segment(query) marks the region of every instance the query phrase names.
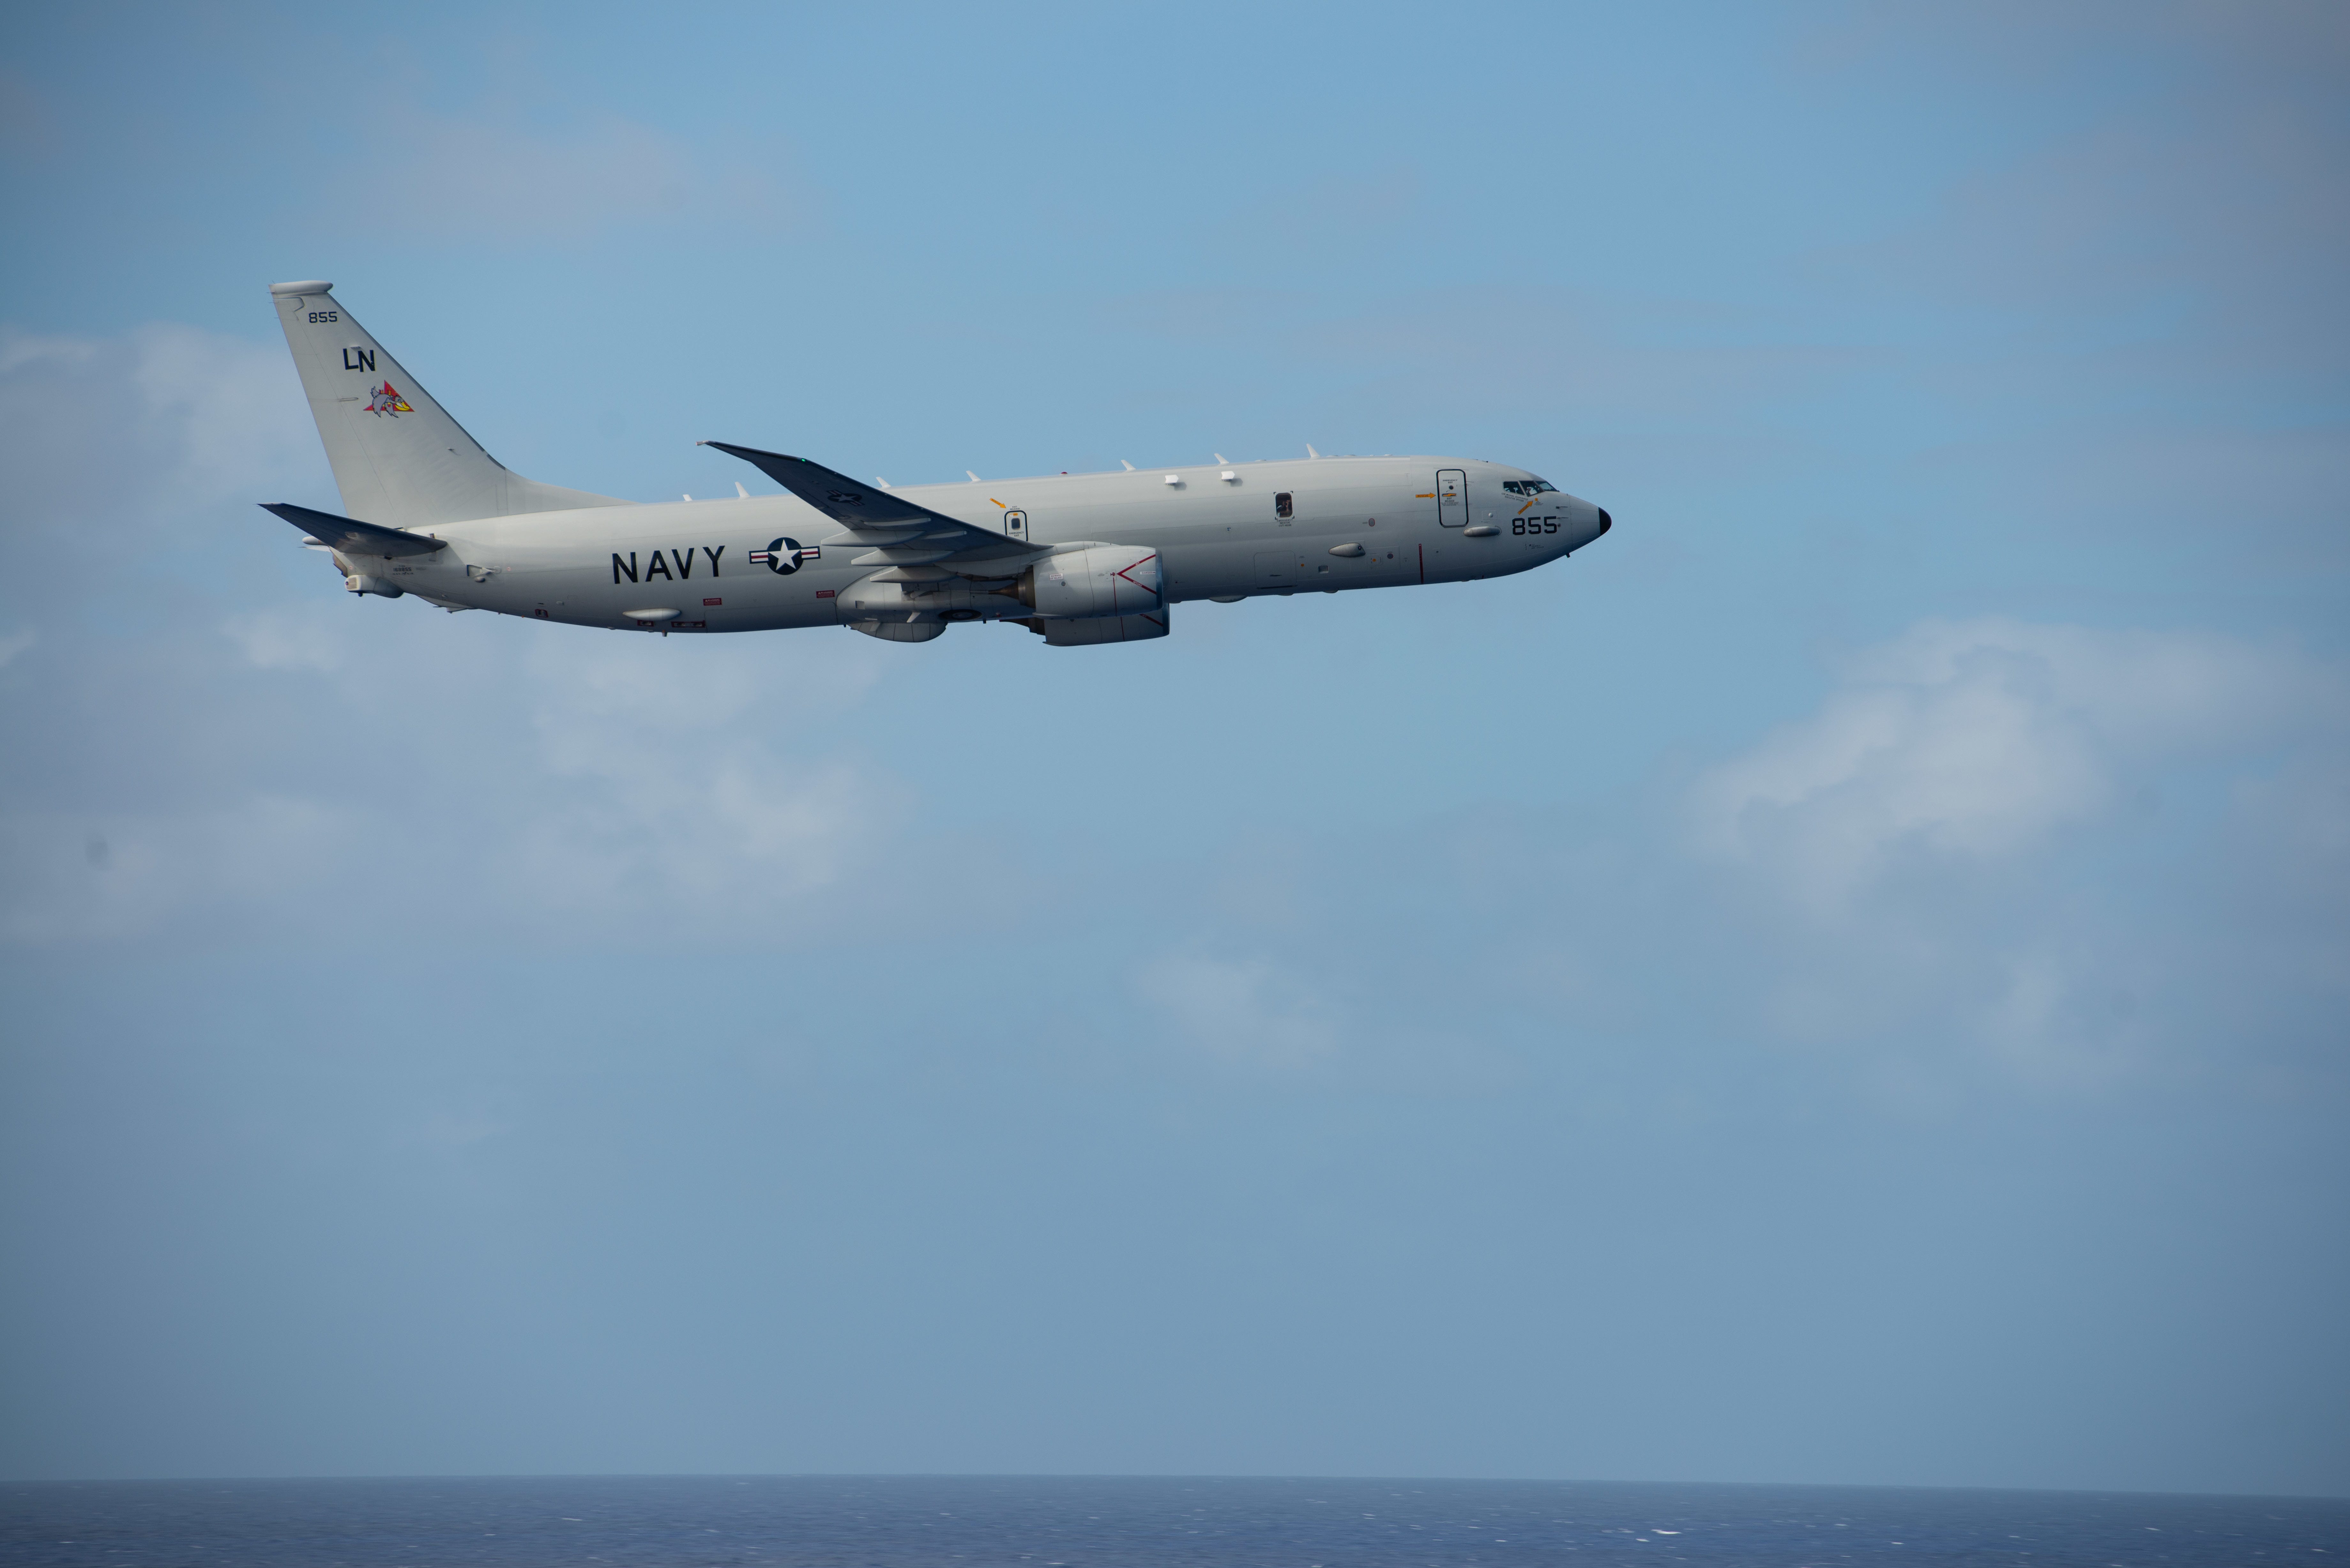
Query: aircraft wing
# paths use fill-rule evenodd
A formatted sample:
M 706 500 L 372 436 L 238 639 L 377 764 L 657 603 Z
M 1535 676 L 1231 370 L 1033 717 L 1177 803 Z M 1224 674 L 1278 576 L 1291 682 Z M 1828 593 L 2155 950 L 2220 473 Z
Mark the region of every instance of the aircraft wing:
M 851 533 L 824 543 L 868 545 L 851 564 L 904 567 L 935 565 L 965 576 L 1014 575 L 1022 565 L 1050 553 L 993 529 L 946 516 L 876 486 L 868 485 L 806 460 L 720 441 L 700 442 L 753 463 L 786 490 Z
M 430 554 L 446 547 L 441 540 L 400 530 L 369 524 L 289 504 L 261 504 L 263 508 L 332 548 L 348 554 L 381 556 L 400 556 Z

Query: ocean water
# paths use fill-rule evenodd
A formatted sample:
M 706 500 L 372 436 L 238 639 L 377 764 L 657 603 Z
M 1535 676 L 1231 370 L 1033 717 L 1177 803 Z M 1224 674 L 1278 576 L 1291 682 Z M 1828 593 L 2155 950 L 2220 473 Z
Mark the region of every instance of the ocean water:
M 969 1568 L 1087 1568 L 1279 1564 L 1291 1568 L 1551 1564 L 1960 1565 L 2314 1564 L 2350 1560 L 2350 1501 L 2170 1495 L 1721 1485 L 1232 1479 L 709 1477 L 36 1483 L 0 1486 L 0 1564 L 430 1568 L 439 1565 L 965 1565 Z

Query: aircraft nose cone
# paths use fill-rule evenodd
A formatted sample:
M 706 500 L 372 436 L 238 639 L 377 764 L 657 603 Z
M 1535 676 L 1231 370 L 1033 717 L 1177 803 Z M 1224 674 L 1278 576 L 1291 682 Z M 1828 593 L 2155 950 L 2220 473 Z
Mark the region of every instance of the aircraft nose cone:
M 1612 528 L 1612 519 L 1606 508 L 1596 508 L 1598 525 L 1598 534 L 1603 536 Z

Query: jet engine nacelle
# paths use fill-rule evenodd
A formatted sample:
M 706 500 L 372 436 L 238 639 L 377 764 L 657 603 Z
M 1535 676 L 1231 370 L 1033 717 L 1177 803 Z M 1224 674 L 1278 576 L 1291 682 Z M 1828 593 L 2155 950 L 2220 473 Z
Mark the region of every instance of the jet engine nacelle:
M 1163 609 L 1154 612 L 1127 616 L 1062 618 L 1029 618 L 1014 622 L 1043 637 L 1049 647 L 1094 646 L 1150 639 L 1169 636 L 1170 611 Z
M 1040 617 L 1072 618 L 1131 616 L 1163 608 L 1163 574 L 1158 551 L 1144 547 L 1098 545 L 1054 555 L 1030 567 L 1018 580 L 1017 597 Z

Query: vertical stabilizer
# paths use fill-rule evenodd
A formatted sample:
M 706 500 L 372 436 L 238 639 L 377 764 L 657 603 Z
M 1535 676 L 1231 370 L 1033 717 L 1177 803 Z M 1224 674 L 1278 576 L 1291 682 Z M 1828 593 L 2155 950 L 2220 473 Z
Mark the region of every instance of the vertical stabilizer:
M 515 474 L 493 459 L 334 298 L 328 282 L 310 281 L 272 285 L 272 295 L 349 517 L 388 527 L 409 528 L 479 517 L 629 504 L 619 499 L 540 483 Z

